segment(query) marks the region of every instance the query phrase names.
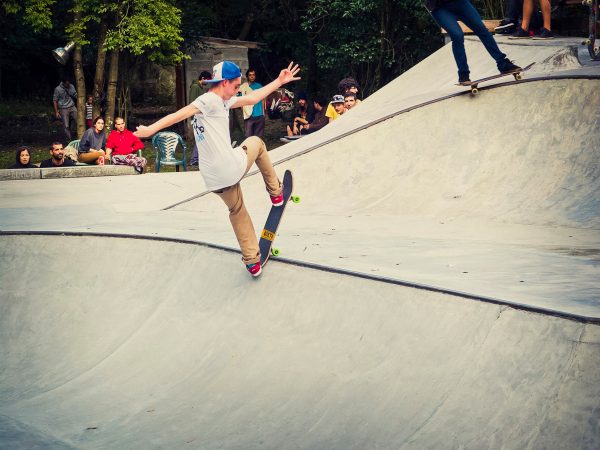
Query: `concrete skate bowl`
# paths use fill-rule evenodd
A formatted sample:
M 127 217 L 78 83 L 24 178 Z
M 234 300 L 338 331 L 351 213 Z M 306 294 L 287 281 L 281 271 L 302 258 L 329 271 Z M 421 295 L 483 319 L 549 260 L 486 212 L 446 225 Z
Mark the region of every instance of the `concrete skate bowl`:
M 273 261 L 260 279 L 251 281 L 240 269 L 237 254 L 192 243 L 97 236 L 31 235 L 0 235 L 0 282 L 3 290 L 0 315 L 0 448 L 29 448 L 452 448 L 461 447 L 596 448 L 600 447 L 600 326 L 596 323 L 548 315 L 497 304 Z

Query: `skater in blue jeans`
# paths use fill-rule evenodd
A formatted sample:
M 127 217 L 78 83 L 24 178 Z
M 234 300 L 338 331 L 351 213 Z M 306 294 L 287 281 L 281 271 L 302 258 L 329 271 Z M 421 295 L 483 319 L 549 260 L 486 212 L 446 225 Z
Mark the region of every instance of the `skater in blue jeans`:
M 459 84 L 464 85 L 470 84 L 470 72 L 464 45 L 464 34 L 458 23 L 459 19 L 476 34 L 483 44 L 488 52 L 496 62 L 499 71 L 504 74 L 519 72 L 521 67 L 514 65 L 499 48 L 491 33 L 487 30 L 474 6 L 467 0 L 424 0 L 426 7 L 439 25 L 447 31 L 452 41 L 452 50 L 458 69 Z

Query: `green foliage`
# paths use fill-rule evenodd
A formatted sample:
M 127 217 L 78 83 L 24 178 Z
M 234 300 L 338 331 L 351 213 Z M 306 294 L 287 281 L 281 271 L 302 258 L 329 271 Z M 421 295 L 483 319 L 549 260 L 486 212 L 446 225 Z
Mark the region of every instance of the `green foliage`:
M 180 49 L 180 45 L 183 40 L 180 33 L 181 17 L 181 12 L 170 0 L 132 0 L 121 3 L 118 13 L 118 21 L 115 27 L 108 30 L 106 45 L 108 50 L 118 49 L 127 50 L 135 55 L 145 54 L 152 61 L 164 64 L 180 63 L 186 57 Z
M 302 26 L 311 36 L 314 42 L 318 67 L 334 73 L 354 75 L 363 86 L 365 91 L 372 92 L 413 65 L 421 58 L 436 48 L 440 43 L 439 35 L 427 13 L 418 0 L 311 0 L 304 16 Z
M 56 2 L 56 0 L 27 0 L 23 1 L 13 0 L 5 0 L 3 3 L 4 11 L 8 14 L 15 15 L 24 10 L 27 23 L 28 23 L 35 32 L 39 32 L 43 30 L 52 28 L 52 19 L 51 8 Z
M 106 21 L 110 22 L 106 45 L 107 50 L 127 50 L 136 55 L 146 54 L 150 60 L 165 64 L 175 64 L 180 62 L 186 57 L 180 49 L 182 40 L 180 28 L 181 24 L 181 12 L 174 4 L 174 0 L 108 0 L 104 1 L 84 0 L 69 0 L 71 14 L 80 11 L 81 19 L 77 21 L 70 19 L 59 21 L 52 14 L 58 0 L 7 0 L 3 5 L 6 14 L 16 14 L 23 11 L 24 21 L 36 32 L 55 27 L 64 27 L 67 37 L 82 46 L 92 44 L 94 36 L 90 28 L 91 24 Z

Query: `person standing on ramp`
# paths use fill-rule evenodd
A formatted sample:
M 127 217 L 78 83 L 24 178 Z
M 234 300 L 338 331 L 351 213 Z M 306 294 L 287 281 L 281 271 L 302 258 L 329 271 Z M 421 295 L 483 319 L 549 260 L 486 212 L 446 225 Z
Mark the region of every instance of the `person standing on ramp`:
M 501 52 L 494 38 L 483 23 L 477 11 L 469 0 L 423 0 L 425 5 L 439 26 L 446 30 L 452 41 L 452 50 L 458 69 L 458 85 L 470 85 L 470 73 L 464 43 L 464 34 L 458 23 L 459 19 L 476 34 L 488 52 L 496 62 L 498 70 L 503 74 L 507 74 L 519 72 L 521 68 L 510 61 L 505 54 Z
M 258 103 L 284 84 L 301 79 L 295 75 L 301 70 L 297 64 L 290 63 L 288 67 L 282 70 L 277 78 L 265 86 L 241 97 L 237 96 L 241 83 L 241 70 L 234 62 L 224 61 L 214 66 L 212 79 L 205 81 L 211 85 L 209 91 L 199 97 L 190 104 L 148 126 L 139 125 L 134 134 L 141 138 L 150 136 L 167 127 L 193 116 L 192 123 L 195 138 L 199 151 L 199 169 L 205 181 L 207 189 L 219 195 L 229 209 L 231 223 L 242 252 L 242 261 L 251 275 L 255 277 L 261 273 L 259 246 L 252 221 L 244 204 L 240 181 L 255 162 L 264 178 L 267 191 L 274 206 L 281 206 L 284 202 L 282 187 L 271 162 L 264 142 L 259 137 L 253 136 L 243 141 L 239 147 L 232 148 L 229 127 L 229 110 Z

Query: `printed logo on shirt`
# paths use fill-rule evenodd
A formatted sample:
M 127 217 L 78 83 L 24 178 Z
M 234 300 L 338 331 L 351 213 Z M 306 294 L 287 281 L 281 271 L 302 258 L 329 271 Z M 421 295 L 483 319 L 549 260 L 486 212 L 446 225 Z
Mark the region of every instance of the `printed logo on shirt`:
M 201 141 L 205 140 L 204 134 L 205 130 L 196 116 L 192 119 L 192 125 L 196 139 L 197 141 Z

